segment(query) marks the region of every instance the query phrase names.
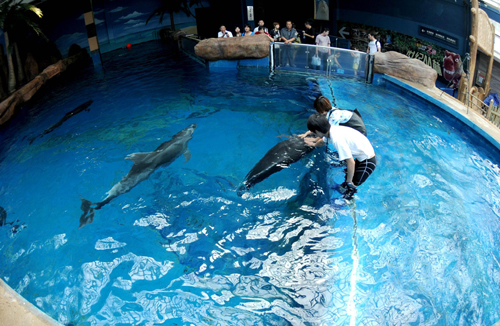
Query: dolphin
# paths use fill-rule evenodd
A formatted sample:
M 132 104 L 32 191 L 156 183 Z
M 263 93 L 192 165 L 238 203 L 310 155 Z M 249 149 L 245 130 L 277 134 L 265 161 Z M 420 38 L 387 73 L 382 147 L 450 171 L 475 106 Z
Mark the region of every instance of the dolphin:
M 83 213 L 80 219 L 80 228 L 89 223 L 92 223 L 94 216 L 94 207 L 91 206 L 96 204 L 95 210 L 100 209 L 107 204 L 113 199 L 123 194 L 128 192 L 138 184 L 147 179 L 155 170 L 161 166 L 167 166 L 174 162 L 181 154 L 184 154 L 185 162 L 189 161 L 191 155 L 187 146 L 197 125 L 192 123 L 190 126 L 182 130 L 172 137 L 172 139 L 163 143 L 153 152 L 135 153 L 129 155 L 125 158 L 134 162 L 134 164 L 126 176 L 123 177 L 121 181 L 114 185 L 107 193 L 107 197 L 100 202 L 94 203 L 82 198 L 82 203 L 81 208 Z
M 66 113 L 64 117 L 56 123 L 47 129 L 42 132 L 41 134 L 30 139 L 30 146 L 36 138 L 40 138 L 49 133 L 50 133 L 63 124 L 64 122 L 72 117 L 77 114 L 85 110 L 89 111 L 88 107 L 93 103 L 93 100 L 90 100 L 86 102 L 78 106 L 78 107 L 71 111 Z
M 7 224 L 6 222 L 7 214 L 6 210 L 2 207 L 0 205 L 0 226 L 4 226 L 2 225 Z
M 237 193 L 241 197 L 245 190 L 248 190 L 256 184 L 264 180 L 274 173 L 278 172 L 287 167 L 291 164 L 296 162 L 309 153 L 314 149 L 314 147 L 307 145 L 303 139 L 297 136 L 292 137 L 280 142 L 268 151 L 265 155 L 250 171 L 246 176 L 242 185 L 238 188 Z

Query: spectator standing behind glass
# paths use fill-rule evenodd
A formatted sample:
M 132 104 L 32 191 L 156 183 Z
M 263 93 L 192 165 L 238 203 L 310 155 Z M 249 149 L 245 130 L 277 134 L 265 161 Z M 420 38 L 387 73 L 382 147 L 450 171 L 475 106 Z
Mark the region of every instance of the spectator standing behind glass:
M 305 24 L 305 28 L 302 32 L 303 41 L 302 43 L 313 45 L 315 44 L 315 38 L 314 33 L 315 35 L 315 31 L 312 27 L 310 21 L 306 21 Z
M 338 73 L 338 69 L 342 69 L 342 67 L 339 62 L 338 59 L 340 57 L 341 53 L 338 51 L 334 51 L 334 55 L 332 56 L 331 57 L 332 63 L 334 68 Z
M 368 37 L 369 41 L 367 49 L 367 53 L 371 54 L 374 53 L 381 52 L 381 46 L 380 42 L 376 39 L 373 32 L 372 32 L 368 34 Z
M 265 28 L 265 32 L 268 33 L 268 29 L 265 27 L 264 26 L 264 22 L 263 20 L 259 20 L 258 24 L 259 25 L 255 27 L 253 31 L 254 33 L 258 32 L 260 27 L 263 27 Z
M 351 52 L 351 56 L 353 57 L 353 65 L 352 67 L 355 75 L 357 75 L 357 70 L 358 72 L 361 56 L 360 58 L 360 53 L 358 52 Z M 353 47 L 353 49 L 354 51 L 358 51 L 360 50 L 356 47 Z
M 330 47 L 330 43 L 331 43 L 329 35 L 329 30 L 328 28 L 324 28 L 323 32 L 320 34 L 316 36 L 316 44 L 317 46 L 326 47 Z M 321 60 L 323 68 L 324 69 L 326 69 L 326 62 L 328 57 L 331 53 L 330 49 L 322 48 L 316 48 L 316 55 L 317 57 L 319 52 L 321 55 Z
M 280 29 L 280 26 L 278 22 L 275 22 L 273 23 L 274 27 L 269 33 L 272 38 L 273 36 L 274 41 L 276 42 L 280 41 L 280 36 L 281 38 L 279 27 Z
M 247 36 L 255 34 L 253 33 L 250 25 L 248 24 L 246 24 L 244 28 L 244 33 L 243 31 L 242 36 Z
M 274 42 L 274 40 L 270 35 L 270 34 L 266 32 L 264 26 L 260 26 L 258 32 L 254 33 L 257 34 L 263 34 L 267 35 L 271 42 Z
M 278 22 L 274 22 L 273 25 L 274 27 L 270 32 L 271 37 L 273 37 L 275 43 L 281 41 L 280 26 Z M 274 56 L 275 60 L 275 65 L 278 66 L 280 65 L 281 51 L 280 45 L 279 44 L 275 44 L 274 46 L 275 52 Z
M 225 26 L 223 25 L 221 25 L 220 28 L 220 30 L 218 34 L 218 38 L 224 38 L 233 37 L 232 33 L 229 31 L 227 31 Z
M 238 27 L 235 28 L 235 32 L 234 36 L 237 37 L 241 37 L 242 35 L 240 31 L 240 28 Z
M 286 24 L 286 28 L 281 29 L 281 39 L 284 43 L 282 54 L 282 61 L 281 59 L 282 64 L 291 65 L 289 66 L 295 67 L 291 45 L 295 40 L 296 34 L 297 34 L 296 30 L 292 27 L 292 22 L 287 20 Z

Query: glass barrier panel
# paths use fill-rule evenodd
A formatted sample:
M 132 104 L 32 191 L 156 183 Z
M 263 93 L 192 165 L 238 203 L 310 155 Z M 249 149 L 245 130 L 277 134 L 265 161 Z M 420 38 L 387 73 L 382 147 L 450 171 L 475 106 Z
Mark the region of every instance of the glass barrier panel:
M 328 76 L 333 75 L 340 75 L 361 78 L 366 78 L 365 69 L 367 62 L 367 54 L 362 52 L 340 48 L 300 44 L 300 43 L 287 44 L 276 42 L 273 47 L 274 64 L 275 70 L 292 70 L 323 74 Z

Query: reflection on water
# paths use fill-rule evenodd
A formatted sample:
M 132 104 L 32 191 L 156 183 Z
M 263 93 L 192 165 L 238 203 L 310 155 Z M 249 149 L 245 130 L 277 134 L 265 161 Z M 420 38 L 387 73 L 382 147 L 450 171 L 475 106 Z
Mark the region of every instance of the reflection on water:
M 250 69 L 237 72 L 208 72 L 170 53 L 168 48 L 154 43 L 144 45 L 146 53 L 129 51 L 122 56 L 106 58 L 106 73 L 90 72 L 88 80 L 73 79 L 56 86 L 54 92 L 44 96 L 2 134 L 0 150 L 0 205 L 7 210 L 7 222 L 16 226 L 0 227 L 0 275 L 18 292 L 63 324 L 80 325 L 178 325 L 319 325 L 468 324 L 489 325 L 499 321 L 500 283 L 500 180 L 499 155 L 484 140 L 447 115 L 414 98 L 402 96 L 383 87 L 342 79 L 327 80 L 284 74 L 271 75 Z M 360 188 L 353 205 L 338 204 L 336 186 L 344 180 L 343 168 L 329 165 L 321 149 L 263 181 L 239 198 L 235 190 L 246 174 L 284 135 L 303 133 L 317 93 L 332 94 L 339 108 L 360 109 L 379 162 L 377 170 Z M 151 151 L 190 122 L 199 125 L 189 144 L 192 159 L 184 164 L 182 159 L 154 172 L 150 178 L 97 212 L 93 224 L 78 230 L 81 196 L 97 202 L 132 166 L 124 159 L 129 153 Z M 94 101 L 90 114 L 78 115 L 30 146 L 27 140 L 90 96 Z

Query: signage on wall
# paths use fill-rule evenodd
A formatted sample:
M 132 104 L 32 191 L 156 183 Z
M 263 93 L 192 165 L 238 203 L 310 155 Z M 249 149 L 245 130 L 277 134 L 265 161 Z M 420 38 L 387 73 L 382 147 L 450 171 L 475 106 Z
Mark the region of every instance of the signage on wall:
M 254 10 L 253 6 L 247 6 L 247 13 L 248 21 L 254 21 Z
M 427 28 L 428 27 L 419 26 L 419 34 L 428 37 L 445 43 L 455 48 L 457 48 L 458 44 L 458 42 L 457 38 L 451 36 L 433 29 Z
M 454 53 L 457 51 L 451 48 L 458 48 L 458 43 L 457 39 L 441 33 L 437 33 L 437 39 L 442 40 L 442 36 L 448 46 L 440 45 L 436 42 L 429 40 L 436 37 L 436 30 L 432 30 L 425 28 L 420 31 L 426 33 L 425 40 L 393 31 L 380 28 L 373 26 L 338 20 L 337 25 L 340 36 L 350 40 L 353 48 L 356 48 L 362 51 L 366 51 L 369 41 L 367 36 L 370 31 L 375 34 L 376 38 L 381 42 L 382 52 L 395 51 L 403 54 L 411 58 L 416 59 L 421 61 L 435 70 L 438 76 L 438 80 L 446 85 L 451 85 L 451 87 L 457 87 L 463 71 L 462 63 L 460 54 Z M 427 30 L 434 32 L 431 37 Z M 447 42 L 447 38 L 453 40 Z

